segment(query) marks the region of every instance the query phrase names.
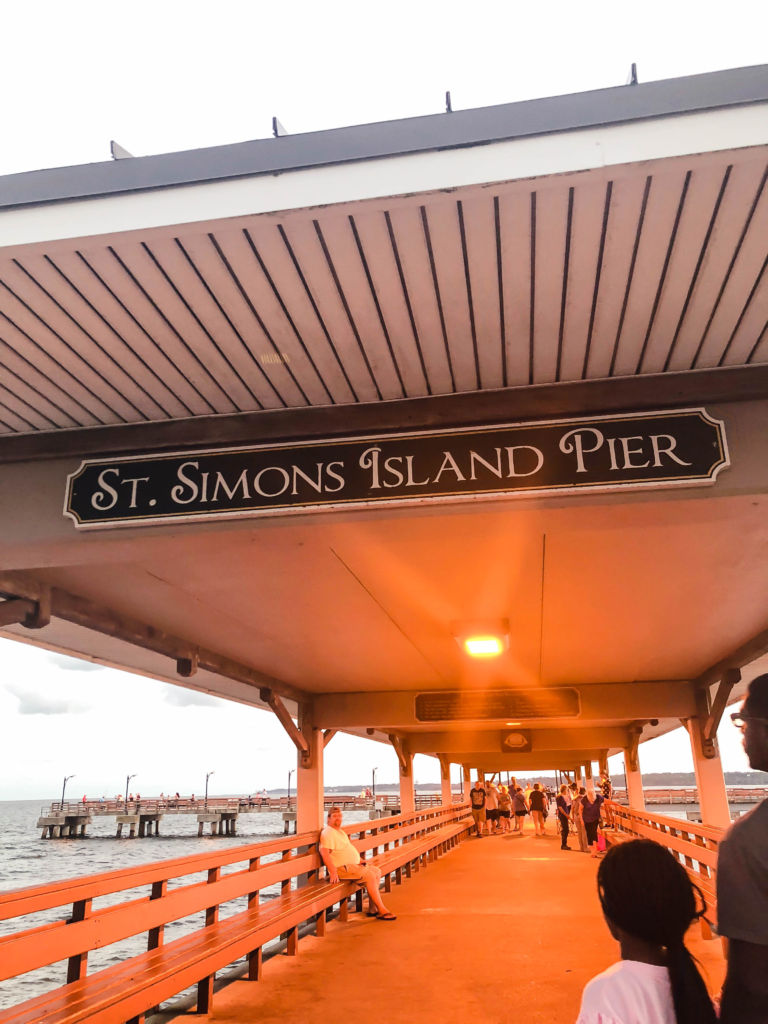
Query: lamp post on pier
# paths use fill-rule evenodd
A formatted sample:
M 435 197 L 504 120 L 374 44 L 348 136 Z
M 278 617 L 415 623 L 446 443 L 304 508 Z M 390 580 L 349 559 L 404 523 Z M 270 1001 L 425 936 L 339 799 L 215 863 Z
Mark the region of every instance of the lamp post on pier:
M 205 802 L 204 804 L 206 813 L 208 809 L 208 793 L 209 777 L 215 773 L 214 769 L 206 774 L 205 787 Z
M 375 787 L 376 774 L 378 770 L 378 767 L 373 767 L 372 770 L 372 785 L 371 789 L 372 795 L 372 799 L 375 801 L 376 792 Z
M 292 776 L 296 769 L 290 769 L 288 773 L 288 780 L 287 803 L 287 810 L 291 811 L 290 810 L 291 804 L 291 780 Z
M 136 773 L 127 775 L 126 780 L 125 797 L 124 806 L 127 812 L 128 795 L 129 783 L 132 778 L 136 777 Z
M 63 780 L 62 794 L 61 797 L 60 810 L 63 811 L 65 790 L 67 782 L 72 778 L 76 776 L 73 775 L 65 776 Z

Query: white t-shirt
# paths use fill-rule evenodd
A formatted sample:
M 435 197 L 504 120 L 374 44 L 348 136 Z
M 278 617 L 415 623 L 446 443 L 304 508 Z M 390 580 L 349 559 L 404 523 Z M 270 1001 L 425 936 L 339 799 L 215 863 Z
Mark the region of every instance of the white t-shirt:
M 583 991 L 581 1008 L 576 1024 L 676 1024 L 671 986 L 667 967 L 626 960 L 615 964 L 588 982 Z
M 332 863 L 336 868 L 344 866 L 360 864 L 361 859 L 360 854 L 351 842 L 347 833 L 327 825 L 321 832 L 318 845 L 329 850 Z

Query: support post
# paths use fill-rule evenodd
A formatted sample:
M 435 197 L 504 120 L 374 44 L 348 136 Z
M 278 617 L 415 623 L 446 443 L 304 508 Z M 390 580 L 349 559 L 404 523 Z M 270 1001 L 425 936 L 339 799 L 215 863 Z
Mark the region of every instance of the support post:
M 629 807 L 635 810 L 645 810 L 645 802 L 638 750 L 640 734 L 640 730 L 633 730 L 630 747 L 624 749 L 625 774 Z
M 400 766 L 400 774 L 399 778 L 400 786 L 400 806 L 401 814 L 407 814 L 412 813 L 415 809 L 415 797 L 413 773 L 413 756 L 409 753 L 404 752 L 403 757 L 405 764 L 401 761 Z
M 297 758 L 297 811 L 296 828 L 298 833 L 319 830 L 324 826 L 324 795 L 323 762 L 324 738 L 321 731 L 313 727 L 309 710 L 302 708 L 299 721 L 302 734 L 308 740 L 309 749 L 307 757 L 302 757 L 300 752 Z
M 591 761 L 585 764 L 584 767 L 585 782 L 584 784 L 589 794 L 594 795 L 595 790 L 592 765 Z
M 467 765 L 462 765 L 462 799 L 465 803 L 469 798 L 469 792 L 471 788 L 471 780 L 470 769 Z
M 452 804 L 453 799 L 451 786 L 450 773 L 451 762 L 446 758 L 440 756 L 441 794 L 441 804 L 446 805 Z
M 685 722 L 691 745 L 702 820 L 703 824 L 727 827 L 731 824 L 730 809 L 728 804 L 727 793 L 717 740 L 714 734 L 708 740 L 703 733 L 711 711 L 708 690 L 698 690 L 696 696 L 697 716 Z

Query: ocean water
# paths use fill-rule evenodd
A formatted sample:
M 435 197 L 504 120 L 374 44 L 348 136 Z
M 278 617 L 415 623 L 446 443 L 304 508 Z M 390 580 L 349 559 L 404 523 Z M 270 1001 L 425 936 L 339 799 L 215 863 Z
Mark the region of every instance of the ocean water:
M 197 837 L 197 822 L 194 815 L 167 815 L 160 823 L 161 836 L 139 839 L 115 838 L 116 824 L 113 816 L 94 817 L 85 839 L 42 840 L 37 825 L 38 817 L 49 810 L 50 803 L 42 801 L 0 801 L 0 891 L 12 890 L 107 871 L 282 837 L 284 826 L 280 812 L 265 811 L 239 815 L 237 836 Z M 65 983 L 67 966 L 64 962 L 0 983 L 0 1009 L 16 1004 Z M 146 936 L 142 935 L 91 953 L 89 957 L 89 971 L 106 966 L 146 950 Z M 201 925 L 199 913 L 194 918 L 171 923 L 166 928 L 166 941 L 170 941 Z M 23 920 L 23 928 L 61 919 L 61 911 L 37 914 Z M 120 894 L 114 899 L 100 899 L 99 906 L 146 894 L 145 888 Z M 345 822 L 363 821 L 370 817 L 368 810 L 345 811 Z M 19 921 L 0 921 L 0 936 L 12 933 L 20 927 Z M 227 905 L 222 917 L 245 908 L 245 898 Z M 196 876 L 186 876 L 185 883 L 197 880 Z M 264 889 L 265 899 L 273 894 Z

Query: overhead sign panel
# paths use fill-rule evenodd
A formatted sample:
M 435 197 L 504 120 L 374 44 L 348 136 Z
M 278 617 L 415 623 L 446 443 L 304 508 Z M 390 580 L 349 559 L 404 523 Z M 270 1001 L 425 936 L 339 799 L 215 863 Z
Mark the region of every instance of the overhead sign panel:
M 724 424 L 700 408 L 672 411 L 510 424 L 476 428 L 131 456 L 84 461 L 68 479 L 64 511 L 79 528 L 318 511 L 340 507 L 464 500 L 543 493 L 710 484 L 729 462 Z

